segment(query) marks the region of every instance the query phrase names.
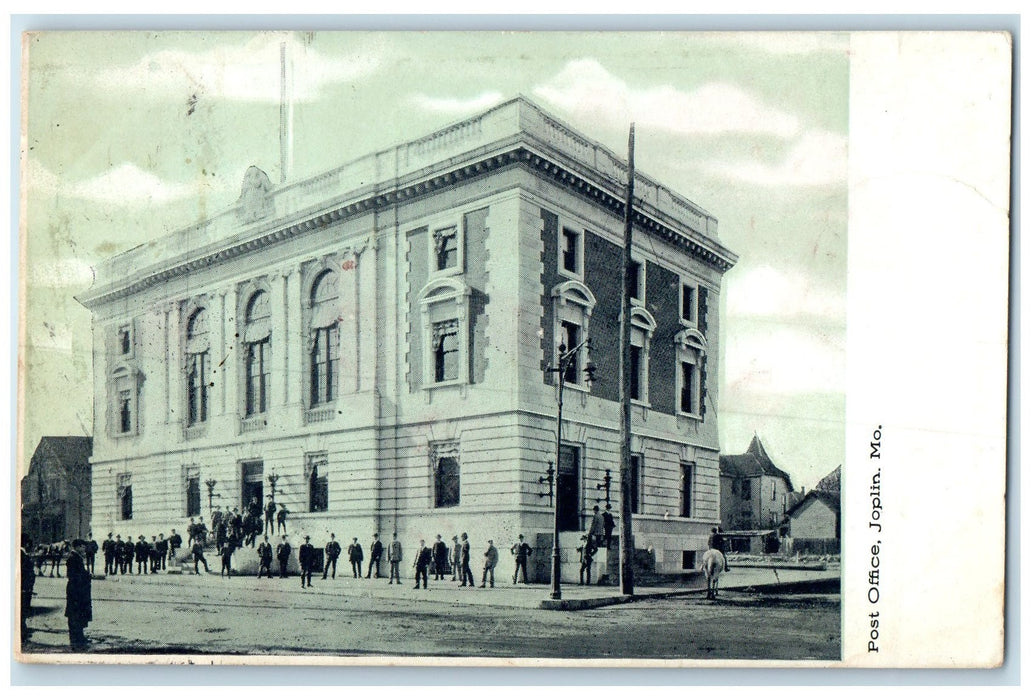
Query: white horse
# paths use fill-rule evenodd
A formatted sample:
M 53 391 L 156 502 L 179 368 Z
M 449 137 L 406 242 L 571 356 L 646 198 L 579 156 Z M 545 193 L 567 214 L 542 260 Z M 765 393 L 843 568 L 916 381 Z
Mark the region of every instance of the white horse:
M 709 549 L 704 554 L 702 560 L 702 567 L 707 583 L 707 599 L 715 600 L 718 592 L 718 583 L 720 575 L 726 568 L 726 561 L 724 556 L 719 550 L 713 549 Z

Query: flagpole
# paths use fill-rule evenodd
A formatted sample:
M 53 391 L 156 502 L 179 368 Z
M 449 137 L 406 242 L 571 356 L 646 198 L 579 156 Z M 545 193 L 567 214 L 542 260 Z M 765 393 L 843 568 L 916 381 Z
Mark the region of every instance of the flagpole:
M 630 463 L 631 459 L 630 449 L 632 421 L 631 406 L 630 346 L 631 336 L 630 314 L 631 310 L 630 270 L 632 263 L 632 225 L 635 170 L 634 165 L 634 123 L 630 124 L 628 146 L 628 178 L 624 220 L 624 243 L 622 251 L 622 304 L 620 338 L 620 358 L 621 451 L 620 470 L 620 536 L 619 540 L 621 593 L 632 596 L 634 588 L 632 532 L 632 518 L 630 504 L 630 496 L 632 488 Z

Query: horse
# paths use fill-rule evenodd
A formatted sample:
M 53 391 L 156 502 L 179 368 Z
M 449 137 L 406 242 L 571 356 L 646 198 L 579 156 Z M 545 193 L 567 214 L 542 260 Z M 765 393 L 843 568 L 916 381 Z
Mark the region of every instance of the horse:
M 54 577 L 55 568 L 57 573 L 57 577 L 61 578 L 60 568 L 69 552 L 69 545 L 65 542 L 60 542 L 47 545 L 40 545 L 36 551 L 36 564 L 39 570 L 39 575 L 42 576 L 47 563 L 50 563 L 50 570 L 49 577 Z
M 718 592 L 718 585 L 719 577 L 726 567 L 726 561 L 724 555 L 718 549 L 709 549 L 704 554 L 702 560 L 702 569 L 706 579 L 707 585 L 707 599 L 711 600 L 715 600 Z

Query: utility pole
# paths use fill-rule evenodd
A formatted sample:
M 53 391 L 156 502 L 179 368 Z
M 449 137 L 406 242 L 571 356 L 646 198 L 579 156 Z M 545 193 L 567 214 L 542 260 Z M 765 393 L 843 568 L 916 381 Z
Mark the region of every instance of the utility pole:
M 628 178 L 624 225 L 624 243 L 622 251 L 622 304 L 620 338 L 621 457 L 620 466 L 620 579 L 622 595 L 633 595 L 634 586 L 632 534 L 630 495 L 632 489 L 630 464 L 631 420 L 631 378 L 630 373 L 631 343 L 631 291 L 629 287 L 630 279 L 634 182 L 634 123 L 630 124 L 628 146 Z

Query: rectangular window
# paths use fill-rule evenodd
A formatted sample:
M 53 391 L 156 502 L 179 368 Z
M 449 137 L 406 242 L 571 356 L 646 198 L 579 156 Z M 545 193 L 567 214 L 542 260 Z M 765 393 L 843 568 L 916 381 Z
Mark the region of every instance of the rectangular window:
M 435 231 L 433 235 L 436 258 L 436 270 L 440 271 L 459 267 L 459 241 L 458 230 L 456 226 L 450 226 Z
M 308 476 L 309 512 L 324 512 L 328 510 L 329 493 L 328 484 L 328 456 L 324 453 L 306 455 Z
M 460 471 L 458 461 L 456 457 L 447 456 L 438 458 L 435 469 L 434 484 L 434 507 L 441 508 L 457 506 L 460 502 Z
M 565 346 L 567 351 L 575 348 L 582 342 L 580 326 L 575 323 L 568 321 L 562 321 L 561 325 L 562 329 L 562 342 Z M 580 359 L 581 353 L 576 353 L 569 361 L 564 374 L 564 382 L 572 384 L 581 384 Z
M 118 341 L 121 355 L 129 355 L 131 351 L 131 335 L 128 327 L 121 327 L 118 332 Z
M 131 473 L 123 473 L 118 475 L 117 480 L 117 497 L 119 505 L 120 520 L 131 520 L 133 516 L 133 501 Z
M 208 403 L 208 384 L 207 380 L 208 364 L 208 352 L 190 354 L 190 370 L 188 380 L 188 425 L 193 425 L 207 421 Z
M 190 467 L 186 468 L 185 483 L 186 511 L 186 517 L 199 516 L 201 513 L 201 497 L 199 472 L 199 468 L 195 467 Z
M 269 340 L 248 344 L 247 361 L 246 404 L 245 409 L 248 416 L 264 413 L 267 409 L 268 393 L 268 388 L 270 381 Z
M 693 551 L 682 550 L 682 570 L 693 570 L 695 567 L 695 557 L 696 553 Z
M 741 484 L 741 496 L 742 500 L 751 500 L 752 495 L 751 480 L 749 479 L 744 479 Z
M 563 270 L 578 275 L 582 274 L 581 234 L 574 230 L 567 228 L 563 228 L 561 235 L 561 265 Z
M 337 323 L 329 327 L 316 329 L 314 333 L 311 362 L 311 405 L 316 405 L 333 401 L 336 397 L 335 386 L 338 364 L 337 349 L 339 345 L 339 332 Z
M 644 298 L 642 289 L 643 285 L 643 264 L 637 261 L 631 261 L 628 278 L 630 294 L 633 299 L 640 300 Z
M 641 401 L 642 397 L 643 375 L 642 348 L 636 345 L 630 345 L 630 394 L 632 399 Z
M 434 324 L 434 381 L 439 382 L 458 380 L 459 375 L 459 361 L 460 357 L 459 336 L 457 321 L 448 321 Z
M 123 433 L 130 433 L 132 430 L 132 403 L 131 390 L 120 390 L 118 394 L 119 414 L 119 432 Z
M 693 414 L 698 414 L 697 395 L 697 389 L 696 385 L 697 379 L 697 374 L 695 365 L 690 362 L 681 362 L 681 384 L 680 411 L 684 413 Z
M 630 468 L 630 482 L 631 486 L 629 495 L 631 513 L 636 514 L 640 513 L 642 486 L 642 465 L 643 461 L 641 455 L 631 455 Z
M 681 463 L 681 504 L 680 513 L 681 517 L 692 517 L 693 482 L 694 480 L 694 464 Z
M 697 291 L 694 285 L 683 283 L 681 286 L 681 297 L 680 302 L 681 316 L 681 320 L 690 324 L 695 324 L 697 321 Z

